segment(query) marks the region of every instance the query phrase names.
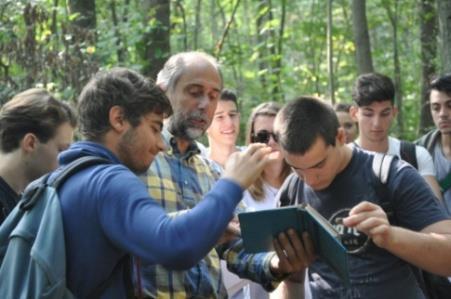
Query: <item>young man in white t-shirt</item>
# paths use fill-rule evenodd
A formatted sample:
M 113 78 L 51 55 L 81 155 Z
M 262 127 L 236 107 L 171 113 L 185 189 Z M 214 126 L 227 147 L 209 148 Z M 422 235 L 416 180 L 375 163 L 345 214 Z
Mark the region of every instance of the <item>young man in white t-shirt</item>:
M 366 150 L 377 152 L 385 153 L 403 158 L 400 152 L 401 144 L 401 140 L 393 137 L 389 136 L 389 130 L 393 121 L 396 116 L 398 111 L 396 106 L 394 105 L 395 91 L 393 82 L 389 77 L 378 73 L 370 73 L 361 75 L 356 79 L 352 93 L 352 97 L 355 105 L 352 106 L 350 112 L 352 117 L 358 122 L 359 136 L 354 143 Z M 420 146 L 415 146 L 415 153 L 417 164 L 417 170 L 427 182 L 436 196 L 440 199 L 442 198 L 439 186 L 435 176 L 436 174 L 433 161 L 431 156 L 426 149 Z

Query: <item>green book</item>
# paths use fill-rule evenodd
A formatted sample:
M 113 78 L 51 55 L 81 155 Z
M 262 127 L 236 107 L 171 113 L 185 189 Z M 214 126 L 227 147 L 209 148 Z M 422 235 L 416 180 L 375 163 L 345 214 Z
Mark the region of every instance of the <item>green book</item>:
M 284 232 L 291 228 L 296 229 L 299 233 L 307 231 L 311 237 L 317 254 L 324 261 L 332 268 L 347 286 L 349 283 L 349 273 L 347 259 L 347 250 L 342 243 L 340 235 L 331 224 L 310 205 L 299 205 L 272 209 L 241 213 L 238 215 L 240 223 L 242 239 L 244 244 L 244 248 L 247 253 L 255 253 L 273 251 L 272 241 L 280 232 Z

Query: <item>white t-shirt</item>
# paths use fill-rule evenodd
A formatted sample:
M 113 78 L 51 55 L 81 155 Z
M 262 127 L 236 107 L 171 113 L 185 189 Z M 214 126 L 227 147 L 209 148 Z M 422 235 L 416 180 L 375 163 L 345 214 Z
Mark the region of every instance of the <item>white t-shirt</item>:
M 429 153 L 424 147 L 420 146 L 415 146 L 416 155 L 418 167 L 418 171 L 421 176 L 435 176 L 436 173 L 432 157 Z M 389 137 L 389 147 L 387 153 L 388 154 L 396 156 L 401 159 L 400 154 L 400 145 L 401 143 L 399 139 L 393 137 Z
M 252 197 L 251 193 L 247 190 L 243 193 L 243 197 L 242 202 L 245 204 L 247 211 L 255 211 L 259 210 L 272 209 L 277 207 L 276 195 L 277 195 L 279 189 L 271 186 L 267 183 L 263 183 L 264 198 L 258 201 L 257 201 Z
M 424 177 L 425 176 L 434 176 L 435 178 L 436 173 L 432 157 L 429 153 L 424 147 L 416 145 L 415 147 L 418 169 L 419 174 Z M 401 160 L 400 152 L 401 142 L 399 139 L 388 136 L 388 149 L 386 153 L 390 155 L 396 156 Z M 360 147 L 360 140 L 359 138 L 354 141 Z

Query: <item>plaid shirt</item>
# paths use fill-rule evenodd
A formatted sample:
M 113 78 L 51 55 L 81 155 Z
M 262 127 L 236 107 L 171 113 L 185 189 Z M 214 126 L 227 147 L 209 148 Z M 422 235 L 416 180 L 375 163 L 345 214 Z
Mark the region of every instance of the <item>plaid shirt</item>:
M 146 297 L 157 298 L 228 298 L 222 282 L 220 268 L 220 255 L 226 258 L 235 271 L 243 276 L 260 282 L 268 289 L 274 289 L 273 278 L 269 271 L 269 260 L 273 254 L 246 255 L 242 251 L 241 241 L 237 241 L 234 246 L 221 246 L 210 251 L 208 255 L 195 266 L 187 271 L 170 271 L 159 265 L 142 265 L 142 280 L 143 290 Z M 216 178 L 210 169 L 208 161 L 199 155 L 199 150 L 195 143 L 191 144 L 187 151 L 182 155 L 178 150 L 174 139 L 165 129 L 164 134 L 168 150 L 158 155 L 152 164 L 144 180 L 148 187 L 150 195 L 165 208 L 168 213 L 174 213 L 193 208 L 213 186 Z

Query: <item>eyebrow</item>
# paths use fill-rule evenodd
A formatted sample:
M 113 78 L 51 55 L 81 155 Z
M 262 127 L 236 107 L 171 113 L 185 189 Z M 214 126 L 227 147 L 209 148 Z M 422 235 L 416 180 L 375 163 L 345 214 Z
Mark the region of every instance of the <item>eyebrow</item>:
M 373 109 L 369 107 L 364 107 L 362 108 L 364 111 L 371 112 L 375 112 L 374 109 Z M 387 112 L 392 110 L 392 108 L 390 107 L 388 107 L 384 109 L 380 112 Z
M 228 113 L 239 113 L 239 112 L 238 110 L 234 110 L 226 111 L 220 110 L 222 111 L 215 112 L 214 116 L 215 115 L 216 115 Z
M 202 84 L 196 83 L 191 83 L 187 85 L 186 88 L 187 89 L 194 87 L 196 88 L 200 88 L 204 89 L 204 86 Z M 221 92 L 221 89 L 217 88 L 213 88 L 213 91 L 215 91 L 219 93 Z
M 292 165 L 286 161 L 286 162 L 291 168 L 301 170 L 306 170 L 318 167 L 318 165 L 319 165 L 324 162 L 327 158 L 326 156 L 325 158 L 320 161 L 314 165 L 311 166 L 306 168 L 302 168 L 296 167 Z
M 451 102 L 451 98 L 449 99 L 448 99 L 442 102 L 430 102 L 430 105 L 439 105 L 446 104 L 450 102 Z

